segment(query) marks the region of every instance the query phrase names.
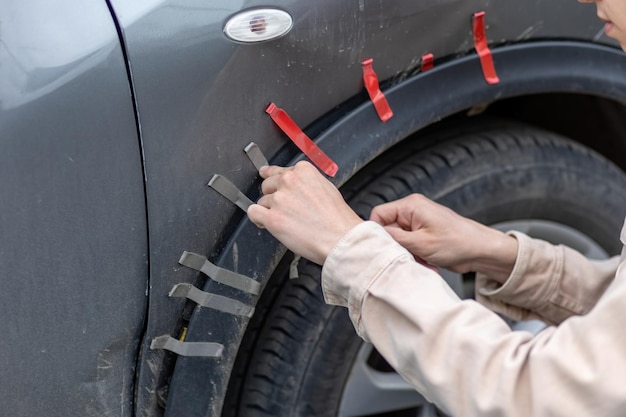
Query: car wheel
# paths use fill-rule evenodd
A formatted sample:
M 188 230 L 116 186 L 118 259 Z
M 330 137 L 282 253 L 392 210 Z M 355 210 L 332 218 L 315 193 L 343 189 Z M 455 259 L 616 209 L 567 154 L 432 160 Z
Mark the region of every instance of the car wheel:
M 418 191 L 466 216 L 504 230 L 515 229 L 555 243 L 564 243 L 593 258 L 603 258 L 618 253 L 621 248 L 619 234 L 626 208 L 626 179 L 623 173 L 601 156 L 566 139 L 536 128 L 518 124 L 497 122 L 476 127 L 462 126 L 410 140 L 391 150 L 360 172 L 341 189 L 356 212 L 366 219 L 374 206 Z M 320 287 L 320 267 L 301 259 L 297 279 L 288 279 L 288 266 L 278 270 L 264 294 L 242 344 L 231 380 L 223 416 L 397 416 L 438 416 L 443 414 L 412 389 L 384 360 L 373 347 L 357 337 L 345 309 L 326 305 Z M 473 276 L 441 271 L 444 278 L 462 298 L 473 297 Z M 518 327 L 540 332 L 542 323 L 510 323 Z

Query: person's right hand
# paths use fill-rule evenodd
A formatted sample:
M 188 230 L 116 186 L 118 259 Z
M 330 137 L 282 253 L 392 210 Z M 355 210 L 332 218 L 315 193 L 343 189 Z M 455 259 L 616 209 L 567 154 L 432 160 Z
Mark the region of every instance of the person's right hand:
M 337 242 L 349 231 L 363 221 L 348 205 L 336 187 L 328 180 L 310 162 L 302 161 L 291 167 L 269 166 L 261 169 L 260 174 L 264 179 L 262 186 L 263 195 L 256 204 L 249 206 L 247 213 L 251 221 L 261 228 L 265 228 L 293 252 L 321 265 Z
M 394 239 L 412 253 L 418 260 L 422 260 L 432 265 L 461 273 L 472 271 L 483 272 L 506 279 L 514 265 L 517 254 L 517 242 L 515 238 L 459 215 L 453 211 L 418 194 L 414 194 L 402 199 L 375 207 L 372 211 L 370 220 L 381 224 Z

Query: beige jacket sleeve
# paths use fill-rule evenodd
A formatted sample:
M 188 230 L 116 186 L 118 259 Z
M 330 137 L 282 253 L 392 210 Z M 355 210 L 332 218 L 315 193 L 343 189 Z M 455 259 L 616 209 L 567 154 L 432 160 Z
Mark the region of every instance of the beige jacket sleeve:
M 447 413 L 456 417 L 475 416 L 508 416 L 512 417 L 545 416 L 623 416 L 626 408 L 626 390 L 623 383 L 626 373 L 626 278 L 626 271 L 618 270 L 616 277 L 586 315 L 569 317 L 557 327 L 549 327 L 534 337 L 528 332 L 513 332 L 497 315 L 475 301 L 459 299 L 438 274 L 419 264 L 379 226 L 371 222 L 365 222 L 351 230 L 333 249 L 323 268 L 322 285 L 326 302 L 348 307 L 351 319 L 359 335 L 372 343 L 394 368 L 421 393 Z M 555 303 L 555 316 L 541 305 L 535 308 L 536 301 L 520 302 L 513 291 L 507 296 L 508 281 L 499 289 L 487 284 L 486 297 L 549 317 L 556 322 L 572 314 L 563 313 L 555 295 L 545 296 L 543 290 L 530 286 L 529 295 Z M 574 299 L 586 299 L 573 279 Z M 530 247 L 530 262 L 540 255 Z M 562 263 L 569 263 L 568 255 L 563 255 Z
M 506 282 L 502 285 L 485 275 L 477 274 L 476 285 L 476 299 L 491 309 L 515 320 L 539 319 L 549 324 L 557 324 L 574 315 L 582 315 L 588 313 L 601 297 L 615 276 L 620 257 L 599 261 L 590 261 L 578 252 L 564 246 L 555 246 L 544 241 L 534 239 L 517 232 L 512 232 L 518 241 L 518 252 L 515 267 Z

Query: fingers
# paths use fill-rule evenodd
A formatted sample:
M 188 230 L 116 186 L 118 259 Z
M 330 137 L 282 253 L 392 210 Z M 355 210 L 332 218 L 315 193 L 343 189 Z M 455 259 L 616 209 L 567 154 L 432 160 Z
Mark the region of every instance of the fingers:
M 250 206 L 248 210 L 248 215 L 251 221 L 261 228 L 266 228 L 271 215 L 269 211 L 274 203 L 274 195 L 279 189 L 284 182 L 283 176 L 287 172 L 293 171 L 296 167 L 266 166 L 260 167 L 259 174 L 264 180 L 261 185 L 262 195 L 255 205 Z M 300 165 L 301 163 L 295 164 Z
M 391 237 L 400 244 L 405 247 L 411 247 L 414 242 L 416 238 L 415 232 L 407 231 L 400 227 L 396 226 L 390 226 L 388 225 L 383 227 Z
M 275 166 L 264 166 L 259 171 L 260 176 L 265 179 L 263 180 L 261 187 L 263 194 L 270 194 L 276 192 L 278 189 L 280 180 L 280 176 L 290 168 Z
M 385 226 L 398 226 L 407 230 L 413 230 L 422 226 L 422 219 L 430 217 L 430 213 L 439 206 L 421 194 L 412 194 L 398 200 L 382 204 L 374 208 L 369 219 Z
M 330 251 L 347 232 L 362 221 L 345 202 L 336 187 L 330 182 L 309 162 L 300 162 L 292 167 L 285 168 L 274 166 L 264 167 L 259 171 L 264 180 L 261 187 L 263 195 L 257 202 L 248 208 L 248 215 L 251 221 L 259 227 L 266 229 L 292 251 L 322 265 Z
M 272 205 L 273 199 L 273 195 L 264 195 L 258 200 L 256 204 L 251 205 L 248 209 L 247 214 L 250 220 L 259 228 L 266 229 L 270 219 L 271 214 L 270 211 Z
M 315 180 L 323 179 L 321 173 L 310 163 L 306 161 L 301 161 L 292 166 L 288 167 L 272 166 L 262 167 L 259 172 L 261 176 L 264 180 L 261 186 L 263 194 L 270 194 L 274 193 L 284 186 L 295 187 L 300 186 L 302 182 L 308 183 L 313 186 Z
M 273 198 L 274 197 L 270 194 L 271 195 L 264 195 L 257 201 L 257 205 L 259 205 L 265 208 L 269 209 L 271 206 Z
M 370 216 L 370 220 L 374 221 L 384 226 L 391 225 L 397 225 L 404 228 L 410 228 L 411 219 L 413 218 L 413 213 L 419 209 L 414 203 L 416 199 L 415 194 L 401 199 L 387 203 L 382 204 L 374 208 Z
M 279 175 L 283 172 L 287 170 L 291 169 L 291 167 L 282 167 L 273 165 L 271 166 L 266 166 L 262 167 L 259 171 L 260 176 L 265 179 L 270 178 L 268 177 Z
M 269 208 L 258 203 L 250 206 L 247 211 L 247 214 L 249 218 L 258 228 L 265 229 L 265 222 L 268 214 Z
M 371 212 L 370 216 L 370 220 L 375 222 L 383 226 L 385 226 L 397 224 L 398 212 L 396 205 L 392 202 L 393 203 L 387 203 L 374 207 Z
M 261 185 L 261 189 L 263 194 L 266 195 L 274 193 L 278 190 L 279 186 L 281 180 L 279 175 L 275 175 L 267 178 L 263 181 Z

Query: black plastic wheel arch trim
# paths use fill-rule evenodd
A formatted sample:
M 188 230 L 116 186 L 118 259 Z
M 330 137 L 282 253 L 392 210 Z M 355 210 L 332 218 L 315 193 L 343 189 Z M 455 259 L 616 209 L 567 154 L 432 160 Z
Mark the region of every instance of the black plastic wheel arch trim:
M 494 60 L 500 79 L 500 84 L 486 85 L 477 55 L 469 55 L 435 67 L 431 70 L 407 79 L 384 92 L 394 112 L 394 117 L 386 123 L 381 123 L 370 103 L 366 102 L 343 117 L 316 138 L 316 142 L 339 166 L 339 171 L 333 181 L 340 186 L 379 154 L 418 130 L 448 116 L 478 104 L 516 96 L 538 93 L 577 93 L 599 96 L 626 103 L 626 57 L 621 50 L 590 43 L 546 41 L 503 46 L 492 50 Z M 183 357 L 178 358 L 171 381 L 165 417 L 216 417 L 221 415 L 222 404 L 239 345 L 248 321 L 237 317 L 224 317 L 223 313 L 207 309 L 196 309 L 188 326 L 187 341 L 203 341 L 210 334 L 212 339 L 225 345 L 221 360 L 209 360 L 205 358 Z M 251 276 L 265 284 L 285 253 L 285 249 L 265 231 L 260 230 L 245 218 L 240 224 L 221 254 L 218 265 Z M 208 280 L 204 290 L 210 292 L 215 283 Z M 288 164 L 306 158 L 300 155 Z M 252 296 L 251 303 L 255 304 L 258 298 Z M 274 159 L 274 163 L 285 163 Z

